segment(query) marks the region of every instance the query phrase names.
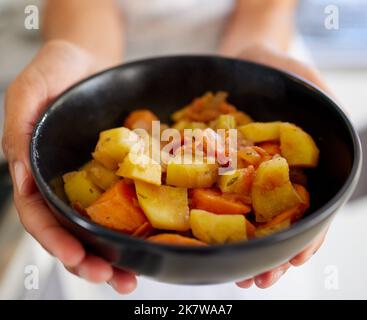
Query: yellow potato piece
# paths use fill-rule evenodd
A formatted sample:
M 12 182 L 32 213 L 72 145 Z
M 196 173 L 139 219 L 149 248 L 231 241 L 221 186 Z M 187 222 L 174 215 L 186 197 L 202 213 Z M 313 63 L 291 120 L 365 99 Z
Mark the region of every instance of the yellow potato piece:
M 315 142 L 311 136 L 300 128 L 293 124 L 289 123 L 282 123 L 280 126 L 280 143 L 281 153 L 284 158 L 286 158 L 290 166 L 304 167 L 313 168 L 318 165 L 319 154 L 319 150 Z
M 115 172 L 111 170 L 106 168 L 98 162 L 94 160 L 92 160 L 85 165 L 84 165 L 82 169 L 87 172 L 88 176 L 94 184 L 103 190 L 106 190 L 116 183 L 119 179 L 120 178 L 116 176 Z
M 302 203 L 302 200 L 294 188 L 289 178 L 289 169 L 287 161 L 281 157 L 276 157 L 262 163 L 257 170 L 255 178 L 252 187 L 251 193 L 252 203 L 257 222 L 266 222 L 272 219 L 273 217 L 289 208 Z
M 64 186 L 65 192 L 71 204 L 78 204 L 83 208 L 87 208 L 94 202 L 98 199 L 101 194 L 101 192 L 98 187 L 94 185 L 90 179 L 85 171 L 74 171 L 76 172 L 71 172 L 64 175 L 63 178 L 65 184 Z
M 134 154 L 134 152 L 130 152 L 124 159 L 116 173 L 119 176 L 126 178 L 143 181 L 157 185 L 161 185 L 161 180 L 162 170 L 161 165 L 143 153 Z
M 108 130 L 101 132 L 95 151 L 92 155 L 94 159 L 101 163 L 107 168 L 112 170 L 116 170 L 119 164 L 133 147 L 137 145 L 140 141 L 138 135 L 129 129 L 123 127 Z
M 230 171 L 223 175 L 220 175 L 218 178 L 217 184 L 221 191 L 225 193 L 239 193 L 244 192 L 244 189 L 249 189 L 249 187 L 247 188 L 245 187 L 250 186 L 251 181 L 245 181 L 249 178 L 247 173 L 249 169 L 245 168 L 240 168 L 242 169 L 238 169 Z
M 167 186 L 158 186 L 150 184 L 137 180 L 135 180 L 136 191 L 140 207 L 141 207 L 148 219 L 154 228 L 167 230 L 186 231 L 190 229 L 189 216 L 188 196 L 186 188 L 179 188 Z
M 279 128 L 280 122 L 254 122 L 238 127 L 238 130 L 242 133 L 244 138 L 255 143 L 263 142 L 268 141 L 274 141 L 279 140 Z
M 211 128 L 216 129 L 214 130 L 221 129 L 235 129 L 236 127 L 236 120 L 234 116 L 230 114 L 224 114 L 222 115 L 221 115 L 215 120 L 211 123 Z
M 190 223 L 193 234 L 197 239 L 210 244 L 220 244 L 238 242 L 238 241 L 247 240 L 246 218 L 242 215 L 219 215 L 207 211 L 194 209 L 190 213 Z
M 177 158 L 169 161 L 167 165 L 167 170 L 166 183 L 173 186 L 189 188 L 203 188 L 210 187 L 216 182 L 218 174 L 218 165 L 214 163 L 208 163 L 208 161 L 192 161 L 192 163 L 186 163 L 182 159 L 178 162 Z

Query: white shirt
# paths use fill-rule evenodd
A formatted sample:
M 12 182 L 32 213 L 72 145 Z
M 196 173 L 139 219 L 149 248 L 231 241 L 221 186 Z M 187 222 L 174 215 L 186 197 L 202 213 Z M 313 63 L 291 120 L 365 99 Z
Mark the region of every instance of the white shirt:
M 232 10 L 235 2 L 234 0 L 132 0 L 120 0 L 126 26 L 127 39 L 126 46 L 126 59 L 128 60 L 146 57 L 154 55 L 160 55 L 186 53 L 210 53 L 215 52 L 222 32 L 225 26 L 226 21 Z

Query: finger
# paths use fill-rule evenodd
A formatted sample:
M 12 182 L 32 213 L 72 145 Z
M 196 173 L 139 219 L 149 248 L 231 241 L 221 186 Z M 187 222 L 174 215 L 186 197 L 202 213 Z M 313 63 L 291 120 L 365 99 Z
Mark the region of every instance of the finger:
M 326 92 L 330 93 L 330 89 L 326 85 L 318 71 L 304 63 L 290 57 L 286 55 L 281 51 L 264 45 L 253 45 L 245 49 L 241 55 L 241 58 L 258 63 L 270 66 L 274 68 L 293 73 L 311 82 Z
M 238 287 L 246 289 L 251 287 L 253 285 L 254 281 L 254 279 L 252 278 L 250 279 L 245 280 L 238 282 L 236 282 L 236 284 Z
M 260 288 L 266 288 L 271 286 L 276 283 L 287 270 L 288 270 L 291 265 L 290 263 L 286 263 L 278 267 L 255 277 L 255 284 Z
M 85 251 L 80 242 L 62 227 L 54 217 L 43 200 L 41 195 L 37 192 L 28 197 L 21 196 L 15 189 L 14 196 L 14 202 L 19 214 L 20 219 L 26 230 L 51 254 L 59 259 L 64 265 L 72 267 L 80 264 L 83 260 L 85 256 Z
M 115 268 L 114 273 L 112 279 L 108 282 L 118 293 L 123 294 L 128 294 L 135 290 L 135 289 L 137 285 L 137 281 L 136 276 L 132 273 Z
M 74 267 L 66 267 L 67 270 L 76 275 L 88 281 L 95 283 L 100 283 L 105 282 L 111 280 L 114 273 L 112 266 L 107 262 L 101 258 L 91 255 L 87 255 L 80 264 Z
M 320 236 L 318 236 L 316 240 L 311 243 L 305 250 L 291 259 L 290 262 L 293 266 L 299 266 L 303 264 L 311 258 L 317 251 L 321 246 L 324 241 L 327 232 L 323 232 Z

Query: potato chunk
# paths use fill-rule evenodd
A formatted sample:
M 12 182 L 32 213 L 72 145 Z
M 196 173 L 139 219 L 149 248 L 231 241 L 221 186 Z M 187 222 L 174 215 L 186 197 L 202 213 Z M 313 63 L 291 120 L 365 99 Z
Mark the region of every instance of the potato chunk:
M 140 205 L 153 227 L 158 229 L 182 231 L 186 231 L 190 228 L 189 219 L 189 210 L 187 189 L 167 186 L 157 186 L 136 180 L 135 183 L 137 197 Z
M 157 185 L 161 185 L 161 178 L 162 170 L 161 165 L 143 153 L 136 154 L 134 153 L 129 153 L 124 159 L 120 165 L 118 170 L 116 174 L 123 177 L 136 180 L 136 179 Z
M 286 160 L 281 157 L 276 157 L 272 159 L 264 162 L 259 167 L 256 173 L 256 176 L 253 183 L 251 192 L 252 202 L 257 222 L 266 222 L 272 219 L 273 217 L 289 208 L 290 208 L 303 202 L 290 181 L 289 176 L 289 168 Z
M 280 143 L 281 153 L 284 158 L 286 158 L 290 166 L 303 167 L 313 168 L 317 166 L 319 157 L 319 150 L 315 142 L 311 136 L 300 128 L 293 124 L 287 123 L 282 123 L 280 126 Z
M 111 170 L 106 168 L 98 162 L 94 160 L 92 160 L 85 165 L 84 165 L 82 169 L 87 172 L 88 176 L 94 184 L 103 190 L 106 190 L 116 183 L 119 179 L 116 175 L 114 171 Z
M 101 193 L 100 189 L 94 184 L 85 171 L 74 171 L 76 172 L 71 172 L 64 175 L 63 178 L 65 184 L 64 186 L 65 192 L 71 204 L 74 205 L 80 206 L 84 208 L 88 207 L 100 197 Z
M 103 164 L 107 168 L 112 170 L 116 170 L 119 164 L 124 158 L 128 153 L 134 145 L 140 142 L 138 135 L 132 131 L 124 127 L 121 127 L 108 130 L 101 132 L 95 151 L 92 155 L 94 159 Z
M 279 140 L 279 128 L 280 122 L 265 122 L 267 123 L 259 122 L 253 122 L 237 128 L 243 134 L 244 138 L 255 143 L 263 142 L 268 141 L 274 141 Z
M 181 162 L 177 158 L 169 161 L 167 167 L 167 172 L 166 183 L 173 186 L 191 188 L 204 188 L 211 187 L 216 181 L 218 174 L 218 165 L 214 163 L 215 164 L 208 163 L 208 161 L 195 161 L 193 159 L 192 163 L 186 163 L 181 158 Z
M 232 171 L 228 172 L 224 175 L 219 176 L 218 181 L 218 186 L 222 192 L 227 193 L 234 193 L 249 194 L 251 187 L 253 181 L 255 176 L 255 168 L 251 165 L 246 168 L 237 169 Z
M 242 215 L 218 215 L 207 211 L 194 209 L 190 213 L 190 222 L 192 231 L 195 237 L 206 243 L 213 244 L 220 244 L 236 242 L 243 240 L 247 240 L 247 229 L 246 218 Z

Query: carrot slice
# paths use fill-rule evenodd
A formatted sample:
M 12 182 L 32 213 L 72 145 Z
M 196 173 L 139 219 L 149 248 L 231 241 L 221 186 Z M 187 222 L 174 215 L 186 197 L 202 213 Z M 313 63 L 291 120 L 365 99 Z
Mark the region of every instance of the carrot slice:
M 197 246 L 204 246 L 207 244 L 196 239 L 183 236 L 176 234 L 162 233 L 164 234 L 159 234 L 150 237 L 146 239 L 153 242 L 156 242 L 166 244 L 178 245 Z
M 143 212 L 139 206 L 134 189 L 134 187 L 121 180 L 114 185 L 99 197 L 96 202 L 86 209 L 86 212 L 93 221 L 106 227 L 127 233 L 132 234 L 140 227 L 148 221 Z
M 152 226 L 149 222 L 146 222 L 141 225 L 141 226 L 136 229 L 132 235 L 137 237 L 144 238 L 148 237 L 153 231 L 153 227 Z
M 257 168 L 262 162 L 269 160 L 272 158 L 270 154 L 267 153 L 267 151 L 257 146 L 246 146 L 248 147 L 241 148 L 239 149 L 238 154 L 239 158 L 240 158 L 246 161 L 248 165 L 252 165 Z
M 229 199 L 223 196 L 219 190 L 215 189 L 194 189 L 192 192 L 192 207 L 203 210 L 218 214 L 245 214 L 251 212 L 251 207 L 237 200 L 233 199 Z
M 300 210 L 300 206 L 298 205 L 286 210 L 278 215 L 268 222 L 264 224 L 261 225 L 261 227 L 271 227 L 281 223 L 288 219 L 294 220 L 292 219 L 299 214 Z
M 264 150 L 270 155 L 273 156 L 277 154 L 281 154 L 280 145 L 279 143 L 273 142 L 262 142 L 264 143 L 259 143 L 258 146 Z
M 248 220 L 246 220 L 246 227 L 247 235 L 248 239 L 251 239 L 255 237 L 255 235 L 256 227 Z
M 138 128 L 148 130 L 146 131 L 151 132 L 152 128 L 152 121 L 156 121 L 158 120 L 157 116 L 150 111 L 151 110 L 141 109 L 143 110 L 138 110 L 131 112 L 124 122 L 124 126 L 130 129 L 136 129 Z

